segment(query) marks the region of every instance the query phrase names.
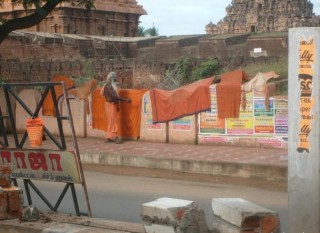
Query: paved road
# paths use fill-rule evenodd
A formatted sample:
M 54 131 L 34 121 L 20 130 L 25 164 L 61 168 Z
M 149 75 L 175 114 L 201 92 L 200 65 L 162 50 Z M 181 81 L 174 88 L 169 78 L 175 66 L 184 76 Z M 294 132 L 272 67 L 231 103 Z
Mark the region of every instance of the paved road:
M 259 187 L 254 187 L 256 183 L 248 182 L 249 187 L 245 182 L 237 183 L 217 177 L 210 176 L 210 179 L 206 179 L 205 176 L 189 175 L 192 178 L 184 180 L 176 177 L 166 177 L 167 174 L 159 175 L 162 173 L 154 170 L 154 176 L 152 170 L 139 170 L 130 174 L 118 175 L 116 173 L 123 173 L 125 168 L 120 168 L 113 174 L 107 174 L 112 170 L 107 167 L 101 167 L 97 170 L 91 166 L 85 168 L 85 173 L 92 211 L 94 217 L 131 222 L 141 222 L 140 212 L 142 203 L 149 202 L 161 197 L 168 197 L 192 200 L 205 210 L 207 220 L 209 227 L 213 220 L 211 208 L 211 202 L 212 198 L 225 197 L 240 197 L 279 212 L 282 223 L 282 231 L 287 232 L 287 192 L 282 188 L 277 188 L 277 184 L 269 189 L 261 186 L 257 183 Z M 52 202 L 56 201 L 63 186 L 55 183 L 37 182 L 39 187 Z M 62 203 L 59 212 L 68 213 L 75 213 L 71 199 L 71 195 L 67 192 L 66 198 Z M 86 211 L 86 206 L 84 201 L 82 189 L 80 185 L 77 189 L 78 196 L 82 211 Z M 41 209 L 46 210 L 42 201 L 37 200 L 33 203 Z M 145 177 L 141 172 L 145 172 Z

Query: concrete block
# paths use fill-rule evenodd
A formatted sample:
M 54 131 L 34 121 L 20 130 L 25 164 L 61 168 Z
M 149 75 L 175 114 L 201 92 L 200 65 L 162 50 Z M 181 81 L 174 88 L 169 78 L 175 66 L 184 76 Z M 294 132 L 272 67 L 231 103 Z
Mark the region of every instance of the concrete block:
M 23 208 L 23 190 L 17 187 L 13 186 L 12 187 L 4 189 L 8 194 L 8 218 L 19 218 L 22 210 Z
M 193 201 L 177 199 L 169 198 L 164 197 L 148 203 L 143 204 L 142 209 L 142 214 L 148 216 L 152 218 L 156 217 L 162 219 L 166 219 L 166 218 L 171 221 L 175 221 L 177 217 L 179 219 L 181 215 L 186 209 L 190 208 L 195 205 Z
M 79 226 L 70 224 L 66 224 L 62 223 L 64 224 L 57 224 L 49 227 L 45 229 L 43 229 L 42 233 L 78 233 L 89 232 L 89 229 L 86 227 Z
M 162 225 L 156 224 L 153 224 L 149 225 L 144 225 L 146 233 L 175 233 L 174 228 L 171 226 Z
M 214 198 L 212 201 L 212 206 L 215 220 L 216 224 L 214 226 L 215 229 L 222 231 L 222 229 L 229 229 L 230 232 L 240 233 L 244 231 L 247 232 L 276 233 L 280 231 L 280 225 L 279 218 L 277 213 L 273 211 L 253 203 L 240 198 Z
M 181 232 L 189 233 L 193 232 L 206 233 L 208 232 L 208 228 L 205 219 L 205 215 L 203 210 L 198 208 L 196 204 L 193 201 L 177 199 L 169 198 L 164 197 L 148 203 L 142 204 L 142 216 L 144 228 L 147 233 L 183 233 Z
M 0 220 L 7 219 L 8 217 L 8 212 L 7 214 L 8 206 L 8 202 L 7 193 L 2 190 L 4 189 L 0 188 Z
M 9 164 L 7 165 L 0 165 L 0 187 L 5 188 L 10 187 L 11 177 L 11 165 Z
M 10 219 L 19 218 L 23 207 L 23 193 L 21 189 L 13 186 L 14 187 L 5 188 L 1 188 L 0 191 L 0 219 L 4 220 L 5 219 Z

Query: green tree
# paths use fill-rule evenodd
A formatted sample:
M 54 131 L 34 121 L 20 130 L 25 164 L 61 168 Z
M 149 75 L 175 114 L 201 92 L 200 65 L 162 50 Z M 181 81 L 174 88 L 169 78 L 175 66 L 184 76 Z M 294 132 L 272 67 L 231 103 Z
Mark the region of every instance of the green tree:
M 72 5 L 82 7 L 89 9 L 93 8 L 93 0 L 10 0 L 13 7 L 14 6 L 22 6 L 26 10 L 26 14 L 22 17 L 9 19 L 0 18 L 0 43 L 2 43 L 4 39 L 8 36 L 11 31 L 18 30 L 28 28 L 34 26 L 38 24 L 59 4 L 63 2 L 70 2 Z M 0 0 L 0 7 L 3 7 L 3 3 L 8 0 Z
M 138 35 L 143 37 L 146 36 L 158 36 L 159 34 L 159 30 L 154 26 L 150 28 L 146 29 L 144 27 L 140 26 L 138 26 Z
M 158 86 L 163 89 L 168 90 L 176 89 L 177 88 L 186 84 L 187 84 L 188 78 L 191 74 L 193 69 L 192 62 L 189 58 L 181 58 L 172 65 L 166 72 L 164 77 L 161 81 Z
M 146 36 L 146 31 L 144 27 L 140 26 L 138 26 L 138 36 L 142 37 Z
M 145 34 L 151 36 L 158 36 L 159 34 L 158 29 L 154 26 L 150 28 L 145 31 Z
M 172 90 L 191 83 L 201 79 L 211 77 L 221 73 L 221 68 L 218 59 L 213 58 L 205 61 L 196 66 L 193 65 L 193 61 L 188 58 L 181 58 L 175 62 L 165 73 L 164 77 L 158 85 L 159 88 L 167 90 Z
M 214 58 L 213 58 L 198 64 L 200 65 L 196 66 L 192 73 L 189 80 L 188 81 L 189 83 L 205 78 L 211 77 L 213 76 L 221 73 L 221 68 L 218 59 Z

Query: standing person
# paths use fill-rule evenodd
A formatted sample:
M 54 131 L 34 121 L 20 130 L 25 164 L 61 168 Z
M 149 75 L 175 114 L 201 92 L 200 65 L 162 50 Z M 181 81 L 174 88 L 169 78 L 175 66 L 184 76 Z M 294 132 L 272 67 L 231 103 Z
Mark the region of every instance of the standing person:
M 122 142 L 118 136 L 118 128 L 117 111 L 119 111 L 119 104 L 121 101 L 131 103 L 130 99 L 120 97 L 118 93 L 118 89 L 117 84 L 118 84 L 116 74 L 115 72 L 110 72 L 107 77 L 106 79 L 106 83 L 102 88 L 100 94 L 104 96 L 106 100 L 105 107 L 106 116 L 108 121 L 107 128 L 106 138 L 105 142 L 113 142 L 118 144 Z

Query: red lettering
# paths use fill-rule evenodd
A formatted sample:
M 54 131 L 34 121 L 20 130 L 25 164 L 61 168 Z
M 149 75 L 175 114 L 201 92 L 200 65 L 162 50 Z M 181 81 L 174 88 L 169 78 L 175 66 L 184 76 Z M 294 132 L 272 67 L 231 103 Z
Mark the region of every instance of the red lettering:
M 49 154 L 49 157 L 51 161 L 52 170 L 54 171 L 56 170 L 53 164 L 53 160 L 57 161 L 56 162 L 57 171 L 62 171 L 61 162 L 60 164 L 61 156 L 58 154 Z
M 14 156 L 16 160 L 17 167 L 18 169 L 22 168 L 23 169 L 27 169 L 26 163 L 25 160 L 25 154 L 22 152 L 14 152 Z M 18 160 L 18 159 L 20 159 L 20 164 Z M 21 162 L 21 167 L 20 165 Z
M 0 155 L 2 159 L 3 164 L 5 164 L 5 160 L 4 160 L 5 158 L 7 163 L 11 163 L 11 153 L 8 151 L 2 151 L 1 150 Z
M 30 166 L 32 170 L 36 170 L 43 169 L 45 171 L 49 170 L 48 169 L 48 167 L 46 163 L 46 159 L 44 154 L 42 153 L 38 153 L 30 152 L 28 155 L 29 163 L 30 161 Z

